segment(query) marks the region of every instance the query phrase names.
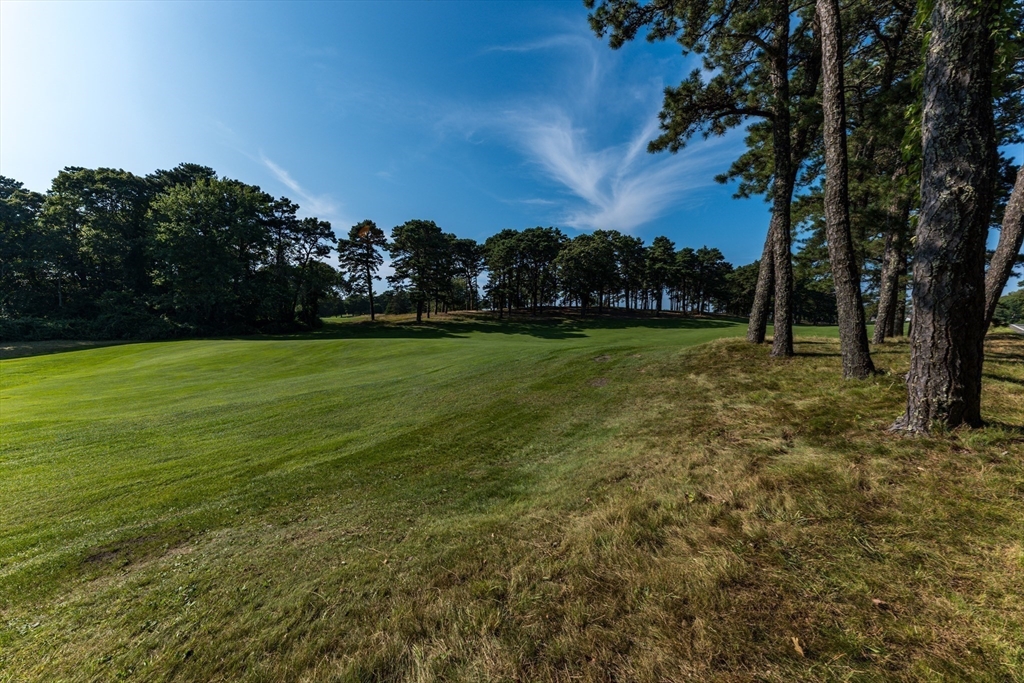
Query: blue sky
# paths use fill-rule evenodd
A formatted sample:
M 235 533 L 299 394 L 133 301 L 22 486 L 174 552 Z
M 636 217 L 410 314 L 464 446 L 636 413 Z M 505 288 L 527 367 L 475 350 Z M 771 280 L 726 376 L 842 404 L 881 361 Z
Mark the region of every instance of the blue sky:
M 5 0 L 0 6 L 0 172 L 42 192 L 62 166 L 117 167 L 143 174 L 186 161 L 200 163 L 298 202 L 306 213 L 330 220 L 339 234 L 366 217 L 387 230 L 411 218 L 430 219 L 459 236 L 483 239 L 501 229 L 553 224 L 571 233 L 598 227 L 628 231 L 647 240 L 664 233 L 682 246 L 716 245 L 737 266 L 759 257 L 769 217 L 762 199 L 733 200 L 733 188 L 712 182 L 742 150 L 742 131 L 712 140 L 695 140 L 679 155 L 645 153 L 645 143 L 655 135 L 663 86 L 678 83 L 696 64 L 683 58 L 674 44 L 635 42 L 613 52 L 589 31 L 582 2 L 462 2 L 188 3 L 24 3 Z
M 761 200 L 731 200 L 731 189 L 712 182 L 741 149 L 741 135 L 694 144 L 680 155 L 648 155 L 644 145 L 655 133 L 663 86 L 677 83 L 692 67 L 672 44 L 650 45 L 642 41 L 614 52 L 590 33 L 581 1 L 566 2 L 112 3 L 2 3 L 0 32 L 0 172 L 43 192 L 58 169 L 68 165 L 119 167 L 141 174 L 187 161 L 211 166 L 221 173 L 291 197 L 307 212 L 331 220 L 338 232 L 367 217 L 386 229 L 412 218 L 426 218 L 459 235 L 481 239 L 501 229 L 553 224 L 569 231 L 612 227 L 649 239 L 665 233 L 682 245 L 717 245 L 737 264 L 758 258 L 769 213 Z

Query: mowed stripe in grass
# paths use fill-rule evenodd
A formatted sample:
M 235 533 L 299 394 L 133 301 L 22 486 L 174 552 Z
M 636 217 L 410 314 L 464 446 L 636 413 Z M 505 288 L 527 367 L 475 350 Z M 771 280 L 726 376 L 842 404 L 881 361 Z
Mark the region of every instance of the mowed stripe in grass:
M 0 465 L 4 494 L 0 512 L 3 591 L 45 593 L 58 589 L 57 576 L 77 572 L 82 561 L 120 543 L 145 538 L 136 553 L 231 521 L 231 515 L 260 510 L 319 489 L 373 483 L 370 468 L 393 462 L 411 469 L 418 480 L 440 466 L 440 479 L 457 475 L 461 468 L 528 448 L 556 452 L 572 434 L 572 422 L 593 423 L 616 389 L 596 393 L 585 381 L 599 369 L 590 356 L 628 346 L 692 344 L 741 329 L 735 324 L 712 321 L 679 334 L 678 323 L 651 321 L 648 325 L 618 321 L 589 330 L 558 321 L 507 325 L 469 319 L 436 326 L 339 324 L 307 338 L 191 341 L 129 345 L 3 361 L 3 454 Z M 380 483 L 377 495 L 405 497 L 407 486 Z M 527 462 L 513 462 L 493 473 L 497 478 L 513 476 Z
M 0 600 L 0 680 L 249 680 L 253 681 L 554 680 L 1016 680 L 1024 666 L 1024 561 L 1023 342 L 994 340 L 986 368 L 986 416 L 999 424 L 983 430 L 906 441 L 883 432 L 902 407 L 906 344 L 887 344 L 875 350 L 884 374 L 863 382 L 841 381 L 833 330 L 799 329 L 798 357 L 782 361 L 738 340 L 692 345 L 745 331 L 730 321 L 620 320 L 498 323 L 482 319 L 448 319 L 425 326 L 337 324 L 305 337 L 134 345 L 4 361 Z

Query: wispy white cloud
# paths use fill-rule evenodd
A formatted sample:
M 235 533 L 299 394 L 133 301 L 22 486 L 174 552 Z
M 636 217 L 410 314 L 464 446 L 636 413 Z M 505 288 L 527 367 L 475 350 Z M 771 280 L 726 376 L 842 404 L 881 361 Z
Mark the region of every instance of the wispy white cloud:
M 693 190 L 711 185 L 713 168 L 722 163 L 710 153 L 716 145 L 711 141 L 675 156 L 648 156 L 645 147 L 657 130 L 655 112 L 650 112 L 649 122 L 639 127 L 632 138 L 623 143 L 594 148 L 588 144 L 586 131 L 575 125 L 566 112 L 552 111 L 545 116 L 514 122 L 513 128 L 529 158 L 547 177 L 560 185 L 570 198 L 570 206 L 561 218 L 566 225 L 581 229 L 603 228 L 630 231 L 661 216 Z
M 558 202 L 549 199 L 535 198 L 526 198 L 522 199 L 506 199 L 502 200 L 504 203 L 511 204 L 534 205 L 541 206 L 549 206 L 556 205 Z
M 694 196 L 694 192 L 713 184 L 713 175 L 722 169 L 722 146 L 734 143 L 720 139 L 696 140 L 679 154 L 649 155 L 646 150 L 648 142 L 658 134 L 658 115 L 664 83 L 660 80 L 638 78 L 624 71 L 617 56 L 607 49 L 600 50 L 592 37 L 573 33 L 546 37 L 534 42 L 490 48 L 492 52 L 523 52 L 571 47 L 575 58 L 568 60 L 561 88 L 497 107 L 449 107 L 439 127 L 470 140 L 495 131 L 523 155 L 526 161 L 554 185 L 551 199 L 528 200 L 539 207 L 559 205 L 563 210 L 552 217 L 563 225 L 580 229 L 616 229 L 628 232 L 658 218 Z M 510 203 L 528 203 L 521 200 L 504 200 Z
M 340 206 L 328 195 L 315 195 L 307 191 L 287 171 L 260 152 L 259 160 L 274 176 L 278 180 L 300 199 L 300 207 L 307 213 L 330 220 L 334 225 L 336 232 L 340 229 L 352 224 L 352 221 L 340 214 Z
M 499 52 L 529 52 L 564 47 L 582 47 L 589 50 L 592 42 L 585 40 L 583 36 L 571 33 L 564 33 L 551 35 L 537 40 L 521 43 L 491 46 L 482 50 L 482 53 Z

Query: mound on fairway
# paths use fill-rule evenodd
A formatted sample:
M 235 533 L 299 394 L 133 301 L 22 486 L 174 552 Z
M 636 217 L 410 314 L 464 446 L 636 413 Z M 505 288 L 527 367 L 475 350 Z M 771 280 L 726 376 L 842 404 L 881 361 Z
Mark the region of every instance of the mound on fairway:
M 451 318 L 422 325 L 337 323 L 306 336 L 166 342 L 47 352 L 0 362 L 0 680 L 396 681 L 401 680 L 789 680 L 973 678 L 1013 681 L 1024 669 L 1024 340 L 993 336 L 986 366 L 986 412 L 995 424 L 983 430 L 904 441 L 883 432 L 902 406 L 906 346 L 886 343 L 875 356 L 888 373 L 860 383 L 839 381 L 836 343 L 827 337 L 799 338 L 797 358 L 772 362 L 764 349 L 741 342 L 745 327 L 727 320 L 621 319 L 498 322 L 482 318 Z

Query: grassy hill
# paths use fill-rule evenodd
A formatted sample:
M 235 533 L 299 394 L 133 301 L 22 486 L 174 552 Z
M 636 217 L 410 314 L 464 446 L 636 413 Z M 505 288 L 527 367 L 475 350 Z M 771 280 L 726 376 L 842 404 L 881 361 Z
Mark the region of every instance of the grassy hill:
M 797 358 L 779 362 L 740 340 L 745 327 L 726 320 L 495 321 L 485 318 L 449 318 L 427 324 L 332 322 L 320 333 L 302 336 L 145 343 L 65 351 L 53 345 L 16 350 L 37 355 L 0 361 L 0 680 L 398 681 L 467 680 L 1024 680 L 1024 339 L 992 336 L 986 366 L 985 412 L 994 425 L 982 430 L 905 441 L 882 431 L 902 407 L 907 346 L 887 343 L 875 355 L 887 373 L 862 383 L 839 381 L 837 347 L 827 328 L 798 329 Z

